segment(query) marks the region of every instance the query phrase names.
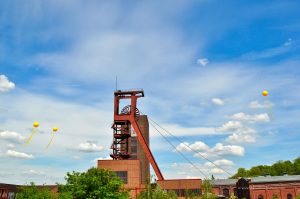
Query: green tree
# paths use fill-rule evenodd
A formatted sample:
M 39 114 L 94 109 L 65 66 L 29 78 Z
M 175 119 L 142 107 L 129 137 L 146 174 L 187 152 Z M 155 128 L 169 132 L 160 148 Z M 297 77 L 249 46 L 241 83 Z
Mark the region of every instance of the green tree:
M 239 168 L 236 174 L 230 178 L 246 177 L 248 177 L 248 171 L 244 168 Z
M 201 189 L 202 187 L 203 194 L 201 198 L 204 199 L 214 199 L 218 197 L 216 195 L 212 193 L 212 189 L 213 187 L 210 181 L 206 179 L 205 178 L 202 182 Z
M 294 166 L 293 164 L 294 168 L 294 172 L 296 172 L 293 174 L 298 175 L 300 175 L 300 157 L 298 157 L 298 158 L 294 160 Z
M 157 185 L 152 189 L 148 190 L 149 188 L 146 190 L 140 193 L 137 197 L 137 199 L 177 199 L 177 196 L 175 192 L 173 191 L 167 191 L 162 189 Z
M 299 175 L 300 173 L 300 157 L 298 157 L 292 162 L 288 160 L 286 161 L 278 161 L 272 165 L 271 166 L 265 165 L 261 165 L 255 166 L 247 170 L 244 168 L 239 168 L 236 174 L 235 174 L 230 178 L 247 177 L 253 177 L 260 176 L 268 174 L 272 176 L 277 176 L 285 174 L 292 175 Z
M 277 194 L 273 194 L 272 197 L 272 199 L 278 199 L 278 195 Z
M 35 182 L 31 182 L 30 185 L 25 185 L 18 188 L 18 191 L 16 195 L 16 199 L 51 199 L 55 198 L 55 196 L 51 191 L 49 188 L 45 187 L 39 187 L 39 188 L 33 183 Z
M 73 171 L 72 174 L 68 172 L 65 178 L 67 182 L 66 185 L 58 185 L 58 191 L 60 199 L 67 199 L 71 198 L 76 199 L 90 199 L 94 198 L 103 199 L 123 199 L 121 198 L 127 199 L 128 193 L 122 189 L 123 181 L 117 177 L 115 173 L 104 169 L 91 168 L 86 172 L 81 172 L 83 173 Z

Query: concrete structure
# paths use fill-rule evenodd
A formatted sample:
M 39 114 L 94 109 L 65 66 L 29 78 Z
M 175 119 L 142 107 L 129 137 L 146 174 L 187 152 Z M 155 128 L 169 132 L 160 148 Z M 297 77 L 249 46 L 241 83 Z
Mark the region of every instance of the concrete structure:
M 300 195 L 300 175 L 294 175 L 290 176 L 286 175 L 287 176 L 264 176 L 256 177 L 245 179 L 248 183 L 248 187 L 241 187 L 241 189 L 249 191 L 249 198 L 254 199 L 271 199 L 276 197 L 279 199 L 294 199 L 295 197 Z M 238 195 L 238 188 L 237 183 L 240 181 L 236 179 L 224 179 L 220 180 L 212 180 L 213 188 L 214 193 L 218 195 L 227 197 L 231 194 Z

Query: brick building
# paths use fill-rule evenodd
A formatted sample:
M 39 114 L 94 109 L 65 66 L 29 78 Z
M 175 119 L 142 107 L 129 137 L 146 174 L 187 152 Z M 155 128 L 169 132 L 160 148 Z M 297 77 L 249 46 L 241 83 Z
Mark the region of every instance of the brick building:
M 247 193 L 250 199 L 270 199 L 274 198 L 283 199 L 295 199 L 295 197 L 300 195 L 300 175 L 285 175 L 283 176 L 264 176 L 256 177 L 245 179 L 220 179 L 212 180 L 213 188 L 213 192 L 221 197 L 228 197 L 232 194 L 238 196 L 239 190 L 243 190 L 247 196 Z M 237 183 L 243 180 L 247 181 L 244 186 L 238 187 Z

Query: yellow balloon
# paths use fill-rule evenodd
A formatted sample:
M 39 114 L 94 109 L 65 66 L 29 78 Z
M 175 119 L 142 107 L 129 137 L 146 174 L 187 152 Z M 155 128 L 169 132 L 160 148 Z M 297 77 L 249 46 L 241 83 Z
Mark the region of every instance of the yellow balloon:
M 268 96 L 268 91 L 266 90 L 265 89 L 262 93 L 263 96 Z
M 33 124 L 33 127 L 37 128 L 38 126 L 39 128 L 39 124 L 36 120 Z
M 54 127 L 53 130 L 53 132 L 57 132 L 58 131 L 58 127 Z

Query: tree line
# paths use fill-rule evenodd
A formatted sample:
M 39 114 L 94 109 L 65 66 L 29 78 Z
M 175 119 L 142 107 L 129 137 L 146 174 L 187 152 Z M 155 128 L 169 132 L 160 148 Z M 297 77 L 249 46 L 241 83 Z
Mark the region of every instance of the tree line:
M 280 160 L 270 166 L 268 165 L 260 165 L 252 167 L 248 170 L 244 168 L 239 168 L 236 174 L 235 174 L 230 178 L 246 177 L 251 177 L 264 176 L 268 175 L 273 176 L 290 175 L 300 175 L 300 157 L 299 157 L 292 161 L 289 160 L 285 161 Z
M 20 186 L 15 198 L 16 199 L 96 199 L 127 199 L 129 195 L 128 191 L 123 188 L 123 181 L 117 176 L 115 172 L 104 169 L 91 168 L 85 172 L 68 172 L 65 178 L 66 182 L 65 184 L 57 184 L 58 188 L 56 193 L 52 192 L 49 187 L 45 186 L 36 186 L 33 182 L 28 185 Z M 137 197 L 139 199 L 175 199 L 178 197 L 174 191 L 169 191 L 161 189 L 156 183 L 150 183 L 149 179 L 146 190 L 142 191 Z M 204 180 L 201 187 L 202 191 L 202 195 L 198 195 L 186 189 L 185 198 L 190 199 L 215 199 L 218 197 L 212 193 L 212 185 L 209 180 Z

